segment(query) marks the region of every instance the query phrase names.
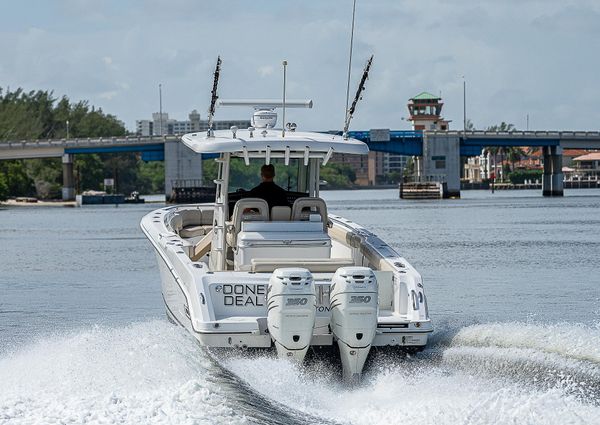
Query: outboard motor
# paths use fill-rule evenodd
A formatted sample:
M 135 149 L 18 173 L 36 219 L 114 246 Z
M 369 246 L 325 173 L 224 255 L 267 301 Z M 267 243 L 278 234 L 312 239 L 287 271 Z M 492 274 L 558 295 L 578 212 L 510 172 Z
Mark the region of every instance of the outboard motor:
M 275 344 L 279 358 L 293 359 L 302 362 L 310 345 L 314 329 L 316 310 L 316 299 L 314 281 L 310 271 L 302 268 L 282 268 L 276 270 L 272 273 L 267 291 L 267 305 L 268 309 L 267 322 L 270 335 Z
M 364 364 L 376 333 L 378 313 L 378 286 L 376 278 L 372 270 L 366 267 L 342 267 L 337 270 L 332 280 L 330 291 L 331 320 L 330 325 L 334 337 L 338 342 L 343 369 L 344 379 L 356 382 L 360 380 Z

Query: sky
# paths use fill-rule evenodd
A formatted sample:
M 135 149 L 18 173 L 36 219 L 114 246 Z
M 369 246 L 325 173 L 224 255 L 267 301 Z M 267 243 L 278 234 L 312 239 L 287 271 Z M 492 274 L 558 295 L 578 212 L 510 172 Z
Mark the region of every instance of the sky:
M 288 110 L 286 120 L 296 122 L 302 130 L 326 130 L 343 128 L 352 8 L 352 0 L 255 0 L 251 1 L 153 0 L 0 0 L 0 88 L 53 91 L 56 97 L 64 95 L 75 101 L 85 100 L 122 120 L 133 131 L 136 119 L 149 119 L 159 108 L 158 84 L 163 87 L 163 109 L 172 118 L 184 120 L 194 108 L 206 119 L 216 57 L 220 54 L 223 61 L 219 92 L 220 98 L 282 98 L 282 61 L 287 59 L 287 99 L 313 99 L 313 110 Z M 467 116 L 479 130 L 504 121 L 525 130 L 528 115 L 531 130 L 599 130 L 600 122 L 600 1 L 458 0 L 357 0 L 351 91 L 353 95 L 369 55 L 374 54 L 373 68 L 350 128 L 358 131 L 374 128 L 408 129 L 406 101 L 424 90 L 443 97 L 445 118 L 452 120 L 451 128 L 463 128 L 463 76 L 466 83 Z M 215 119 L 249 119 L 251 111 L 243 108 L 218 108 Z

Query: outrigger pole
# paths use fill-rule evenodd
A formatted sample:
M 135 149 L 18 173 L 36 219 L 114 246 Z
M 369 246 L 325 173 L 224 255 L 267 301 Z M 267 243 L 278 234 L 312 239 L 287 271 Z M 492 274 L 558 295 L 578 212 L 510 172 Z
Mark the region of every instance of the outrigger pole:
M 363 74 L 353 101 L 351 106 L 348 110 L 346 115 L 346 119 L 343 131 L 343 135 L 344 139 L 348 139 L 348 130 L 354 111 L 355 113 L 356 106 L 359 100 L 362 99 L 362 93 L 365 89 L 365 85 L 372 63 L 373 59 L 373 55 L 371 55 L 364 69 Z
M 352 22 L 351 29 L 351 33 L 349 55 L 348 71 L 347 80 L 346 99 L 345 110 L 345 115 L 344 122 L 346 123 L 348 119 L 349 101 L 350 86 L 351 72 L 352 62 L 353 46 L 353 42 L 355 22 L 356 0 L 354 0 L 353 3 Z
M 221 62 L 220 56 L 218 56 L 214 73 L 213 87 L 211 93 L 211 101 L 208 113 L 208 126 L 207 137 L 214 137 L 213 126 L 213 122 L 215 111 L 216 102 L 218 98 L 217 91 L 221 65 L 222 61 Z

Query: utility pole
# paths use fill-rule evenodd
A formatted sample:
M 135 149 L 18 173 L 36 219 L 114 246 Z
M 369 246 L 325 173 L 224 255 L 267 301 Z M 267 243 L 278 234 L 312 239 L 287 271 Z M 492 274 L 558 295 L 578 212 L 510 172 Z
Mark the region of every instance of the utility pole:
M 159 84 L 159 107 L 160 127 L 160 136 L 164 135 L 163 134 L 163 123 L 162 104 L 162 84 Z
M 282 62 L 283 68 L 283 111 L 282 132 L 282 137 L 285 137 L 285 128 L 286 122 L 285 123 L 286 102 L 286 71 L 288 63 L 286 59 Z
M 466 139 L 466 128 L 467 124 L 466 119 L 466 81 L 464 75 L 462 76 L 463 80 L 463 134 Z

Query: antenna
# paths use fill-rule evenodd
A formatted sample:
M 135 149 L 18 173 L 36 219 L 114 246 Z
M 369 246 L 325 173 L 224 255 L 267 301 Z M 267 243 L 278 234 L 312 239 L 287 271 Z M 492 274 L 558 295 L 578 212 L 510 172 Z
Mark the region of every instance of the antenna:
M 287 60 L 282 61 L 283 69 L 283 97 L 282 108 L 283 114 L 282 112 L 283 117 L 282 128 L 282 137 L 285 137 L 285 127 L 286 121 L 285 123 L 286 102 L 286 78 Z
M 216 102 L 218 98 L 217 91 L 221 65 L 222 61 L 221 62 L 220 56 L 218 56 L 214 73 L 214 77 L 213 86 L 211 94 L 211 101 L 208 113 L 208 126 L 207 137 L 211 137 L 214 135 L 213 130 L 213 122 Z
M 348 73 L 347 80 L 346 102 L 345 109 L 345 123 L 348 119 L 349 94 L 350 87 L 351 69 L 352 60 L 353 46 L 353 41 L 355 22 L 355 14 L 356 0 L 354 0 L 353 3 L 352 21 L 351 30 L 350 48 L 349 55 Z
M 352 104 L 350 108 L 347 112 L 346 119 L 344 127 L 343 134 L 344 139 L 348 139 L 348 131 L 349 125 L 356 108 L 356 106 L 359 100 L 362 99 L 362 93 L 365 88 L 365 83 L 368 78 L 368 76 L 372 63 L 373 59 L 373 55 L 371 55 L 364 69 L 363 74 L 361 79 L 356 93 Z

